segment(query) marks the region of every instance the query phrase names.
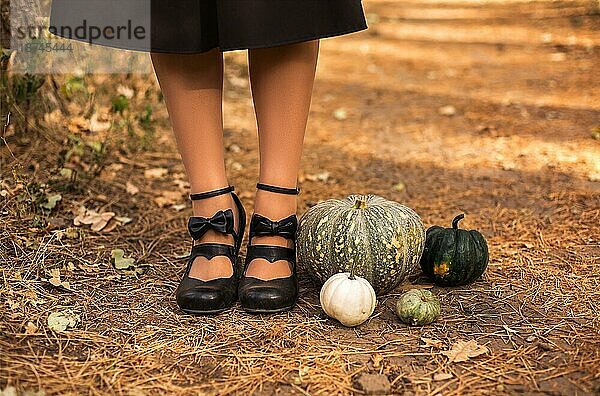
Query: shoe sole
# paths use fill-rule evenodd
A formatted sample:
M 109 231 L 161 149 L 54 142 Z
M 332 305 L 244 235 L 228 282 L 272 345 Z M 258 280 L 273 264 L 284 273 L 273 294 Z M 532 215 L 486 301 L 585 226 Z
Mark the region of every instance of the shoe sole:
M 256 309 L 246 308 L 242 307 L 243 310 L 248 313 L 255 314 L 266 314 L 279 313 L 291 310 L 294 306 L 294 305 L 290 306 L 276 309 Z
M 212 315 L 221 313 L 229 309 L 229 307 L 225 308 L 224 308 L 213 310 L 199 310 L 181 309 L 184 313 L 194 315 Z

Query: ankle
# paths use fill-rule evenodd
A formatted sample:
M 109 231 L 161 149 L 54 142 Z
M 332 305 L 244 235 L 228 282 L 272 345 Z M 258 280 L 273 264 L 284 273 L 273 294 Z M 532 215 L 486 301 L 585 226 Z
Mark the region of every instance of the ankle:
M 235 213 L 236 209 L 231 193 L 205 199 L 192 201 L 192 207 L 194 216 L 210 217 L 220 210 L 225 210 L 231 208 Z
M 257 190 L 256 195 L 254 212 L 262 215 L 274 221 L 280 220 L 292 214 L 296 213 L 297 209 L 297 195 L 289 195 L 273 193 L 268 191 L 261 190 Z

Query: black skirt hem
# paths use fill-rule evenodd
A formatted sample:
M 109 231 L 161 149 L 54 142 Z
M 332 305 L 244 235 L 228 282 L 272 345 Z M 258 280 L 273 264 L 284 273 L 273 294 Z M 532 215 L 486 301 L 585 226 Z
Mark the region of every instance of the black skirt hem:
M 260 49 L 268 48 L 314 40 L 334 37 L 362 31 L 368 28 L 365 23 L 363 25 L 340 31 L 336 31 L 316 34 L 274 42 L 268 44 L 252 45 L 243 45 L 227 47 L 213 46 L 205 48 L 188 50 L 173 50 L 157 48 L 149 48 L 130 47 L 119 45 L 112 45 L 106 42 L 100 43 L 93 43 L 90 45 L 95 45 L 112 48 L 131 51 L 150 53 L 178 54 L 187 55 L 198 54 L 205 53 L 214 49 L 219 48 L 221 52 L 241 50 Z M 76 38 L 65 37 L 51 33 L 59 37 L 85 43 L 89 43 L 88 41 Z

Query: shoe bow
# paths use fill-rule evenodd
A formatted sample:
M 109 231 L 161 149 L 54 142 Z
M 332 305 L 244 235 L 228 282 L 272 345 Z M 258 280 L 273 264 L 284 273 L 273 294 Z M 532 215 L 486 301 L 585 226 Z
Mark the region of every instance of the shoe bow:
M 199 216 L 190 217 L 188 223 L 188 229 L 190 234 L 194 240 L 198 240 L 208 231 L 212 229 L 221 233 L 229 234 L 233 234 L 233 227 L 234 221 L 233 212 L 229 209 L 225 211 L 219 211 L 209 218 L 205 217 L 197 217 Z
M 253 230 L 253 235 L 261 236 L 270 235 L 275 235 L 290 239 L 294 239 L 296 234 L 297 226 L 297 219 L 295 215 L 292 215 L 279 221 L 273 221 L 265 217 L 255 213 L 252 218 L 251 230 Z

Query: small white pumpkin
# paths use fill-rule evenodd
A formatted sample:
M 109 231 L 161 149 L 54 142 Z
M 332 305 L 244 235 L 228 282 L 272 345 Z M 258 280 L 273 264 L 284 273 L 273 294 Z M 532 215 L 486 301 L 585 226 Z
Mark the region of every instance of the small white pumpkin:
M 350 327 L 359 325 L 366 321 L 373 312 L 377 303 L 375 292 L 372 286 L 366 279 L 353 275 L 348 272 L 334 274 L 328 279 L 321 288 L 320 295 L 320 303 L 325 313 L 329 316 L 337 320 L 344 325 Z

